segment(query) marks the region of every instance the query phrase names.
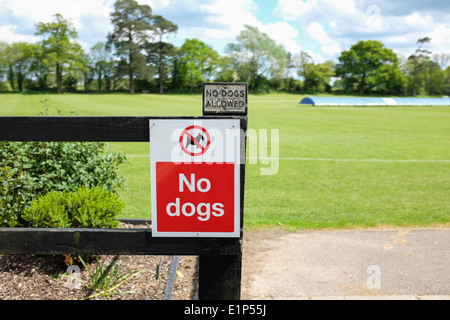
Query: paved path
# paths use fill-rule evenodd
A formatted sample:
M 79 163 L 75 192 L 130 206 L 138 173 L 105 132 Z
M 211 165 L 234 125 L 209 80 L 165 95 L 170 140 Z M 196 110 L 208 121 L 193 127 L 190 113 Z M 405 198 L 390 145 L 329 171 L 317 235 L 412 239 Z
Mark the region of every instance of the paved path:
M 261 231 L 252 231 L 244 234 L 243 278 L 242 299 L 446 299 L 450 300 L 450 227 L 437 229 L 408 229 L 333 231 L 303 231 L 292 233 L 279 230 Z

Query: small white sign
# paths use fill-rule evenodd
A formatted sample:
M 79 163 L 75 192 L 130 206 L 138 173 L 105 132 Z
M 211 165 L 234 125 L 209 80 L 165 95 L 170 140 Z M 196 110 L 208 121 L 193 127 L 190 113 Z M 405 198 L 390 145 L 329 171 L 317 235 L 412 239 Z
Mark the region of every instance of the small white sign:
M 238 114 L 243 115 L 247 114 L 248 94 L 248 83 L 203 83 L 203 115 L 226 114 Z

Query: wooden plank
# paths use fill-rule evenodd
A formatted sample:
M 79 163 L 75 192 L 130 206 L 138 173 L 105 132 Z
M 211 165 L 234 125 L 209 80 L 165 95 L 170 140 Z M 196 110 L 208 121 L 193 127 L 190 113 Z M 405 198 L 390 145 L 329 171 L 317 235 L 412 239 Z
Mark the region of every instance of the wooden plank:
M 241 240 L 234 238 L 176 238 L 152 237 L 151 229 L 89 229 L 83 228 L 75 229 L 53 228 L 0 228 L 0 253 L 5 254 L 66 254 L 111 255 L 115 254 L 126 255 L 227 255 L 241 254 Z
M 241 296 L 241 283 L 242 261 L 242 254 L 233 255 L 205 256 L 199 256 L 199 300 L 239 300 Z
M 111 142 L 118 141 L 149 141 L 148 117 L 0 117 L 0 140 L 7 141 L 107 141 Z
M 77 117 L 0 117 L 0 141 L 58 141 L 62 142 L 75 141 L 93 141 L 116 142 L 150 142 L 149 123 L 149 119 L 194 119 L 198 120 L 205 119 L 217 119 L 217 117 L 210 116 L 188 117 L 132 117 L 128 116 L 114 117 Z M 221 117 L 221 119 L 240 119 L 246 123 L 243 117 L 230 117 Z

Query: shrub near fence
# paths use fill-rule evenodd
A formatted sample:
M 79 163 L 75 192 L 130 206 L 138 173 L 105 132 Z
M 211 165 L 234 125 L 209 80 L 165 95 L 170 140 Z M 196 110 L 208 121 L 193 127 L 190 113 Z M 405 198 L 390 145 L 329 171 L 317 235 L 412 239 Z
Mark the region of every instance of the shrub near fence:
M 25 209 L 22 219 L 26 221 L 29 227 L 37 228 L 41 227 L 64 228 L 111 228 L 118 227 L 119 222 L 116 218 L 121 212 L 125 205 L 123 201 L 119 199 L 118 194 L 110 192 L 101 187 L 91 188 L 81 187 L 74 192 L 69 192 L 65 191 L 61 192 L 52 191 L 32 202 L 29 207 Z
M 0 167 L 0 228 L 7 227 L 15 227 L 22 211 L 24 206 L 25 200 L 23 192 L 21 191 L 24 185 L 23 173 L 20 171 L 7 166 L 5 167 Z
M 64 197 L 68 200 L 70 195 L 78 189 L 85 193 L 92 193 L 91 200 L 95 201 L 97 197 L 94 189 L 99 187 L 105 189 L 104 193 L 112 193 L 125 185 L 125 179 L 118 175 L 119 165 L 126 162 L 126 158 L 121 152 L 112 152 L 107 144 L 103 142 L 71 142 L 29 141 L 25 142 L 15 141 L 2 141 L 0 145 L 0 168 L 2 168 L 2 193 L 0 200 L 0 226 L 21 227 L 68 227 L 64 223 L 68 208 L 67 204 L 59 208 L 54 207 L 48 208 L 53 215 L 54 223 L 49 223 L 49 218 L 45 215 L 41 215 L 44 221 L 40 222 L 36 221 L 37 217 L 34 213 L 32 225 L 29 220 L 23 219 L 23 212 L 39 197 L 46 196 L 50 192 L 67 192 Z M 48 101 L 45 101 L 44 110 L 40 116 L 50 116 L 47 105 Z M 77 227 L 93 227 L 93 224 L 85 225 L 81 224 Z M 104 228 L 111 223 L 103 224 Z M 89 189 L 79 189 L 81 186 Z M 101 213 L 97 208 L 96 212 Z

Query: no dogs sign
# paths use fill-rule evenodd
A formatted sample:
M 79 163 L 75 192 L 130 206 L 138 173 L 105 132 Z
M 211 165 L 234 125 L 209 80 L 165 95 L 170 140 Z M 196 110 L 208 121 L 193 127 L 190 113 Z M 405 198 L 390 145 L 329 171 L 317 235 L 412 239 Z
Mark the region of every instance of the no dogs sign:
M 209 132 L 204 128 L 200 126 L 196 125 L 191 125 L 184 129 L 180 136 L 179 142 L 182 149 L 186 154 L 193 156 L 198 156 L 204 154 L 210 146 L 211 140 Z M 197 129 L 198 134 L 194 137 L 194 133 Z M 191 150 L 187 149 L 191 146 L 194 148 L 190 148 Z M 192 149 L 196 149 L 195 152 Z
M 236 119 L 193 119 L 150 119 L 151 183 L 152 213 L 152 236 L 159 237 L 240 237 L 240 121 Z

